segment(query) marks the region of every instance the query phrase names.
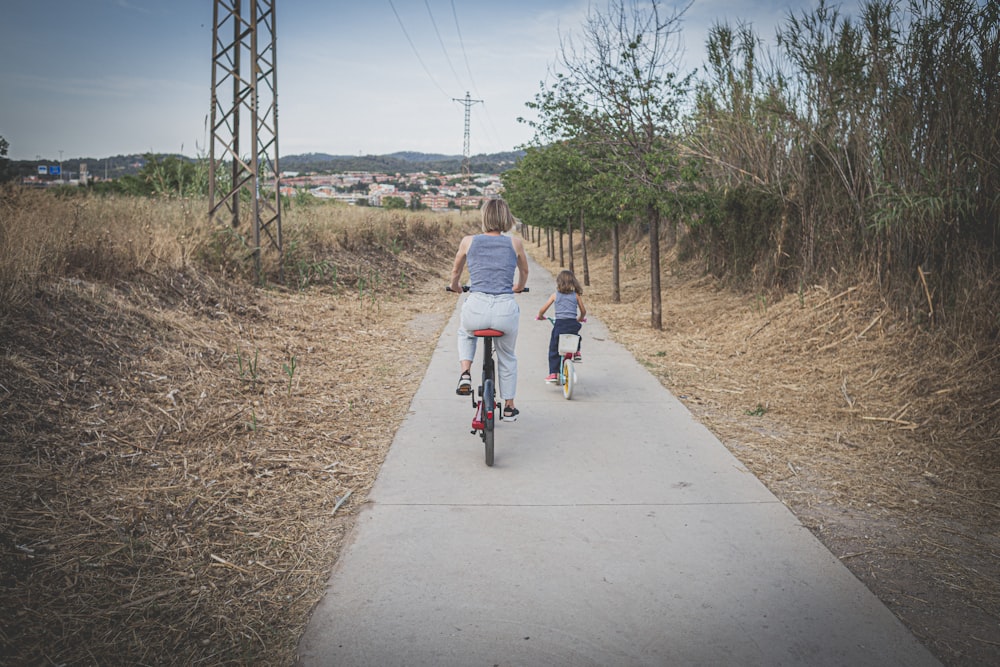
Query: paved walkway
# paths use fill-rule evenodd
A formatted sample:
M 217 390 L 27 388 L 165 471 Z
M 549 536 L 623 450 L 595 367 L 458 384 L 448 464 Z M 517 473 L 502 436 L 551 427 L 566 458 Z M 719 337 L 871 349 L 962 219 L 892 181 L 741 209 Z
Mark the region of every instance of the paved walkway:
M 528 293 L 520 296 L 518 423 L 497 425 L 495 467 L 485 467 L 481 440 L 469 434 L 470 400 L 455 396 L 457 310 L 443 332 L 424 379 L 332 575 L 328 589 L 300 642 L 301 665 L 372 666 L 630 666 L 700 665 L 917 666 L 938 664 L 899 621 L 706 429 L 591 317 L 584 327 L 583 360 L 573 401 L 566 401 L 557 387 L 543 383 L 550 325 L 533 318 L 555 286 L 551 276 L 532 261 Z

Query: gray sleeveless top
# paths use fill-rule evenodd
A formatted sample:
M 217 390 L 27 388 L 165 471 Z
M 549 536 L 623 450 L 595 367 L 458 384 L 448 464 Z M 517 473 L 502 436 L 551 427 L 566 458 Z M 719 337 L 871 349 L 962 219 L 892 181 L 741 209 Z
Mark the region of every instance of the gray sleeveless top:
M 554 309 L 555 319 L 577 319 L 577 306 L 578 308 L 577 296 L 575 292 L 565 293 L 557 292 L 554 304 Z
M 511 237 L 480 234 L 473 237 L 467 255 L 467 261 L 470 278 L 470 291 L 491 294 L 513 294 L 514 273 L 518 262 Z

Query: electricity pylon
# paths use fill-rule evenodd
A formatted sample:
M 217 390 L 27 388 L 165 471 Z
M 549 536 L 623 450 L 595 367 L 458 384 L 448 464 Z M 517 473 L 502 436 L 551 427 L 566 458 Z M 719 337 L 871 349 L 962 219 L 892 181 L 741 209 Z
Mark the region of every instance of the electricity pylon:
M 465 106 L 464 125 L 464 134 L 463 153 L 462 172 L 467 179 L 471 174 L 470 157 L 470 109 L 473 104 L 483 102 L 483 100 L 471 100 L 468 90 L 464 99 L 457 98 L 453 98 L 453 101 L 457 101 L 461 103 Z
M 243 0 L 214 0 L 209 181 L 209 217 L 213 220 L 218 210 L 224 208 L 230 225 L 238 227 L 241 221 L 241 199 L 250 203 L 250 215 L 253 227 L 253 250 L 256 280 L 261 283 L 261 234 L 265 235 L 278 254 L 278 280 L 283 282 L 283 265 L 278 157 L 277 89 L 275 0 L 246 0 L 250 14 L 246 16 Z M 241 112 L 249 112 L 250 128 L 241 127 Z M 242 154 L 243 140 L 249 141 L 250 156 Z M 223 176 L 227 164 L 230 169 L 229 181 Z

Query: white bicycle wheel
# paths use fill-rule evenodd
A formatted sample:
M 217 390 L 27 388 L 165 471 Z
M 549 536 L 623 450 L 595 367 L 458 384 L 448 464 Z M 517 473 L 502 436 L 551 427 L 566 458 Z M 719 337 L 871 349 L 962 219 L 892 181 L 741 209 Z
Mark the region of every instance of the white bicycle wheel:
M 562 367 L 561 380 L 564 396 L 567 400 L 571 399 L 576 379 L 574 365 L 572 359 L 568 358 L 564 358 L 562 362 Z

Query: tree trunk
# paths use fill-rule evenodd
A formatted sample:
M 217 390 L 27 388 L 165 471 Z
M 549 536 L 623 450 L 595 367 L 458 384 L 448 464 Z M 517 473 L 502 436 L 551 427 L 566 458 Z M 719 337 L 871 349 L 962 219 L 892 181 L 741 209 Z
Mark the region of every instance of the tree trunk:
M 559 238 L 559 263 L 560 267 L 565 267 L 564 255 L 564 251 L 563 232 L 561 228 L 558 230 Z
M 575 273 L 574 263 L 573 240 L 573 227 L 572 222 L 568 220 L 566 225 L 568 233 L 568 244 L 569 270 Z
M 584 213 L 581 208 L 580 215 L 580 222 L 581 252 L 583 267 L 583 286 L 589 286 L 589 268 L 587 252 Z
M 659 214 L 654 205 L 650 203 L 648 207 L 650 251 L 649 249 L 650 265 L 651 318 L 651 325 L 654 330 L 662 330 L 662 307 L 660 277 L 659 225 Z
M 615 222 L 612 228 L 612 303 L 621 303 L 620 282 L 620 248 L 619 223 Z
M 555 260 L 555 244 L 554 233 L 552 228 L 546 228 L 547 250 L 547 255 L 550 260 Z

